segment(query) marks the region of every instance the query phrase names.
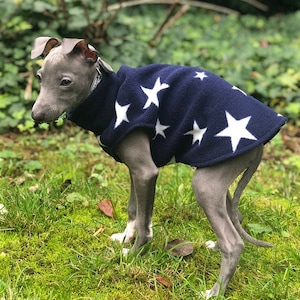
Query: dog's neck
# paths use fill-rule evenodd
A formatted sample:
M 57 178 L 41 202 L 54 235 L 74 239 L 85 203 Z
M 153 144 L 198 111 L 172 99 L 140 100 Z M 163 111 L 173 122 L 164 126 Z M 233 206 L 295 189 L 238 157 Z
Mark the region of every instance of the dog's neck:
M 100 82 L 102 78 L 101 67 L 100 68 L 99 58 L 96 63 L 96 72 L 95 76 L 91 85 L 90 91 L 90 95 L 92 93 Z

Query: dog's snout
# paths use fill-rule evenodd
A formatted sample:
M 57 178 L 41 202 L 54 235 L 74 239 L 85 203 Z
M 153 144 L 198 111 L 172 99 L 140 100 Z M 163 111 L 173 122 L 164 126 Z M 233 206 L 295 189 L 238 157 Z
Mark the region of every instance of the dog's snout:
M 45 118 L 45 113 L 41 111 L 37 111 L 33 110 L 31 114 L 33 120 L 37 122 L 43 122 Z

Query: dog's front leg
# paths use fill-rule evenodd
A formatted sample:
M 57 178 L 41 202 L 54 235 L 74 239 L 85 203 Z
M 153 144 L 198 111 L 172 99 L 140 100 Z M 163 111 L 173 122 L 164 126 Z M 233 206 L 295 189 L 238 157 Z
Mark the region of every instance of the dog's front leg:
M 128 222 L 126 227 L 124 231 L 120 233 L 113 234 L 111 237 L 112 240 L 127 244 L 128 243 L 132 240 L 135 234 L 136 228 L 136 212 L 137 208 L 136 201 L 136 195 L 133 179 L 130 173 L 131 184 L 131 188 L 129 201 L 128 208 Z
M 128 209 L 128 215 L 129 217 L 127 226 L 123 234 L 124 242 L 133 237 L 134 230 L 136 230 L 137 236 L 131 251 L 135 251 L 152 239 L 152 214 L 154 201 L 156 180 L 158 175 L 158 169 L 155 165 L 152 159 L 148 134 L 143 130 L 139 129 L 132 132 L 118 145 L 117 153 L 119 157 L 127 166 L 129 168 L 131 180 L 131 194 Z M 126 235 L 124 240 L 124 234 Z

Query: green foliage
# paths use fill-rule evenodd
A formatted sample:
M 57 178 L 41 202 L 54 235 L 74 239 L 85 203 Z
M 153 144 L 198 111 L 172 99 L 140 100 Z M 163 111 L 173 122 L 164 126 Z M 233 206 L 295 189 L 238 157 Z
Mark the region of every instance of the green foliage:
M 300 61 L 298 27 L 300 20 L 300 12 L 267 18 L 250 15 L 236 16 L 227 16 L 191 7 L 184 13 L 179 6 L 171 11 L 171 16 L 167 18 L 171 6 L 161 5 L 141 5 L 127 8 L 115 9 L 113 5 L 120 1 L 80 1 L 76 0 L 64 1 L 51 0 L 43 1 L 20 0 L 16 1 L 5 0 L 0 2 L 1 15 L 0 26 L 0 45 L 2 53 L 0 60 L 0 131 L 10 128 L 17 128 L 21 131 L 32 130 L 34 125 L 30 115 L 31 107 L 37 96 L 38 88 L 34 75 L 41 61 L 30 61 L 30 52 L 34 38 L 38 36 L 73 37 L 83 37 L 99 49 L 101 56 L 116 68 L 123 64 L 138 66 L 150 63 L 166 63 L 192 65 L 202 67 L 220 75 L 290 118 L 294 123 L 298 123 L 300 95 L 299 85 L 300 79 Z M 165 22 L 167 29 L 159 27 Z

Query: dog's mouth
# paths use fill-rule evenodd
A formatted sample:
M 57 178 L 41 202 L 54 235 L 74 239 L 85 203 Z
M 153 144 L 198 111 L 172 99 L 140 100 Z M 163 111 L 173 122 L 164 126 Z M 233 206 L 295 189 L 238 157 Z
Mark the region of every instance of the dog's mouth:
M 34 121 L 34 128 L 39 128 L 39 125 L 43 123 L 43 122 L 38 121 Z
M 67 119 L 66 114 L 67 113 L 63 113 L 63 114 L 56 118 L 51 120 L 36 119 L 32 117 L 34 121 L 34 128 L 39 128 L 41 124 L 54 124 L 55 126 L 59 126 L 63 125 L 66 119 Z

